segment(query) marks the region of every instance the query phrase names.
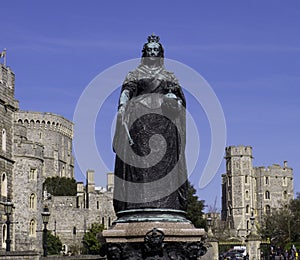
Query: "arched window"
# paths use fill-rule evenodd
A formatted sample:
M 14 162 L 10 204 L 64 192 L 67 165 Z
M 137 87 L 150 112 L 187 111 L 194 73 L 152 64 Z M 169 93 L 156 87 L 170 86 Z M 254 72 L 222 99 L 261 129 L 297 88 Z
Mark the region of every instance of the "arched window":
M 30 200 L 29 205 L 30 209 L 35 209 L 36 207 L 36 196 L 33 192 L 30 196 Z
M 265 184 L 268 185 L 269 185 L 269 177 L 267 175 L 265 178 Z
M 37 180 L 37 169 L 33 168 L 30 168 L 29 175 L 29 180 Z
M 265 193 L 265 199 L 270 199 L 270 193 L 271 192 L 267 191 Z
M 7 178 L 6 173 L 3 173 L 1 177 L 1 196 L 6 197 L 7 197 Z
M 249 199 L 249 191 L 247 190 L 246 189 L 245 194 L 246 199 Z
M 30 236 L 34 236 L 35 238 L 36 234 L 36 222 L 33 218 L 30 222 L 29 229 L 29 234 Z
M 250 206 L 248 204 L 246 207 L 246 214 L 249 214 L 250 210 Z
M 265 211 L 268 216 L 271 212 L 271 208 L 270 205 L 266 205 L 265 210 Z
M 6 248 L 6 244 L 7 234 L 7 228 L 6 224 L 3 224 L 2 229 L 2 248 Z
M 287 179 L 284 175 L 283 180 L 283 185 L 286 186 L 287 186 Z
M 4 129 L 2 129 L 2 151 L 5 152 L 6 152 L 6 130 Z

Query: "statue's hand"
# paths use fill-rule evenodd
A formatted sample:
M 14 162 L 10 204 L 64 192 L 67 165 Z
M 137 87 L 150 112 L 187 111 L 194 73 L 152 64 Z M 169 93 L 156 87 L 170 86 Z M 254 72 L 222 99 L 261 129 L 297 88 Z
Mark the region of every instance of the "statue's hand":
M 165 95 L 167 98 L 176 99 L 177 99 L 177 96 L 173 93 L 168 93 Z

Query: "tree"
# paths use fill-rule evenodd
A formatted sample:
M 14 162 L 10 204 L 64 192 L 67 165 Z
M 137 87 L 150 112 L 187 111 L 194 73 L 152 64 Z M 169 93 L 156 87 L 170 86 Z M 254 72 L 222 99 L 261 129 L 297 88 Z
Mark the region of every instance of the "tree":
M 264 220 L 260 229 L 261 235 L 266 239 L 270 239 L 273 244 L 283 247 L 291 243 L 300 242 L 300 195 L 298 192 L 297 199 L 291 200 L 289 204 L 284 206 L 277 210 L 274 209 L 270 214 L 264 215 Z
M 83 238 L 84 252 L 82 253 L 86 254 L 90 254 L 95 255 L 99 254 L 101 246 L 101 245 L 98 239 L 97 238 L 98 234 L 103 231 L 104 227 L 102 224 L 97 223 L 93 223 L 86 234 L 85 234 Z
M 47 233 L 47 250 L 49 255 L 56 255 L 60 254 L 60 253 L 62 249 L 62 243 L 59 237 L 57 236 L 52 235 L 52 234 L 49 230 Z
M 43 189 L 55 196 L 72 196 L 76 195 L 77 191 L 77 185 L 76 180 L 72 178 L 60 177 L 56 176 L 58 177 L 48 177 L 45 181 L 43 185 Z
M 191 221 L 197 229 L 198 228 L 206 228 L 206 222 L 203 218 L 204 200 L 199 200 L 197 195 L 195 195 L 196 193 L 196 191 L 190 182 L 188 182 L 188 186 L 187 203 L 187 219 Z

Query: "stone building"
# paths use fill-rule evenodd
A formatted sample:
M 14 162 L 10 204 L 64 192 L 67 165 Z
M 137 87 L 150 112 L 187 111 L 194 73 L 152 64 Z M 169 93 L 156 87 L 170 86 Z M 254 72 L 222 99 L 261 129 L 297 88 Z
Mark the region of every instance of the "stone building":
M 282 166 L 275 164 L 266 168 L 264 167 L 253 167 L 252 146 L 240 146 L 230 146 L 226 148 L 226 173 L 222 175 L 222 206 L 221 219 L 227 223 L 229 228 L 238 236 L 245 236 L 250 229 L 250 218 L 252 213 L 258 223 L 260 223 L 264 214 L 268 214 L 272 211 L 288 204 L 290 200 L 294 198 L 293 183 L 293 169 L 287 166 L 286 160 Z
M 0 176 L 1 180 L 0 189 L 0 202 L 5 202 L 12 199 L 13 179 L 13 167 L 14 163 L 13 154 L 13 129 L 14 113 L 18 110 L 19 106 L 18 102 L 19 101 L 15 100 L 14 94 L 15 88 L 14 89 L 15 76 L 13 72 L 10 68 L 0 64 L 0 132 L 1 130 L 0 139 Z M 1 203 L 0 208 L 1 212 L 0 215 L 1 221 L 0 236 L 1 248 L 5 248 L 7 242 L 5 242 L 7 233 L 6 232 L 7 228 L 5 223 L 6 217 L 4 214 L 3 204 Z
M 19 110 L 19 103 L 14 97 L 14 74 L 9 67 L 0 64 L 0 128 L 1 132 L 0 147 L 0 196 L 1 227 L 0 238 L 1 244 L 0 249 L 4 250 L 6 246 L 6 216 L 4 215 L 3 202 L 10 200 L 15 204 L 12 217 L 13 222 L 11 228 L 12 250 L 29 250 L 42 251 L 42 232 L 43 225 L 41 215 L 45 204 L 49 206 L 51 215 L 48 229 L 60 237 L 66 248 L 79 245 L 84 234 L 93 222 L 103 223 L 107 228 L 115 218 L 112 202 L 113 183 L 111 174 L 108 174 L 108 182 L 106 190 L 95 187 L 93 171 L 87 171 L 87 184 L 77 183 L 77 195 L 62 197 L 53 196 L 43 189 L 43 184 L 47 177 L 63 177 L 74 178 L 74 158 L 72 153 L 73 123 L 59 115 L 54 114 Z
M 87 179 L 85 187 L 82 182 L 77 183 L 77 196 L 50 196 L 46 202 L 51 213 L 48 228 L 61 239 L 65 251 L 78 251 L 83 246 L 82 241 L 83 236 L 88 230 L 92 223 L 98 223 L 103 224 L 105 228 L 108 228 L 116 218 L 113 207 L 113 192 L 112 173 L 108 173 L 107 177 L 108 181 L 107 187 L 105 188 L 96 187 L 93 182 L 94 176 L 94 171 L 88 170 L 86 174 Z
M 55 114 L 25 111 L 16 111 L 14 114 L 14 121 L 13 128 L 14 132 L 13 145 L 13 157 L 14 161 L 13 174 L 13 202 L 15 206 L 15 219 L 16 225 L 14 226 L 15 236 L 15 250 L 36 250 L 40 247 L 41 233 L 42 223 L 41 212 L 44 206 L 43 191 L 43 184 L 46 178 L 55 176 L 73 178 L 74 176 L 74 161 L 72 153 L 73 123 L 68 120 Z

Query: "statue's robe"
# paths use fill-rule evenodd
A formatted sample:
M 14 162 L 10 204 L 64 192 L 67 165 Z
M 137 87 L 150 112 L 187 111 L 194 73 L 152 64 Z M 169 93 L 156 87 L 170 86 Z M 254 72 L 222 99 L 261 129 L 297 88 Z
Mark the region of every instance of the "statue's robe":
M 184 95 L 174 74 L 166 70 L 162 66 L 152 70 L 142 64 L 138 68 L 128 74 L 122 86 L 121 94 L 125 89 L 129 97 L 124 114 L 118 116 L 113 146 L 116 153 L 115 168 L 114 208 L 116 213 L 126 210 L 152 208 L 186 210 L 187 184 L 187 174 L 185 156 L 185 108 L 186 104 Z M 149 141 L 151 137 L 156 134 L 162 135 L 165 139 L 166 151 L 161 160 L 153 166 L 151 160 L 145 159 L 150 152 Z M 148 183 L 152 182 L 165 196 L 153 200 L 154 194 L 150 191 L 141 187 L 137 189 L 129 189 L 126 183 L 118 182 L 116 178 L 135 183 Z M 141 159 L 138 161 L 150 166 L 137 167 L 130 161 L 134 160 L 131 151 Z M 152 151 L 154 154 L 161 150 L 162 145 L 161 140 L 153 144 Z M 172 177 L 167 184 L 163 181 L 159 181 L 168 175 L 172 170 Z M 158 83 L 154 84 L 155 80 L 159 74 L 164 79 Z M 133 146 L 128 145 L 128 133 L 134 142 Z M 127 198 L 134 196 L 138 200 L 134 201 Z M 176 98 L 167 98 L 166 95 L 171 95 Z M 129 131 L 125 131 L 127 126 Z

